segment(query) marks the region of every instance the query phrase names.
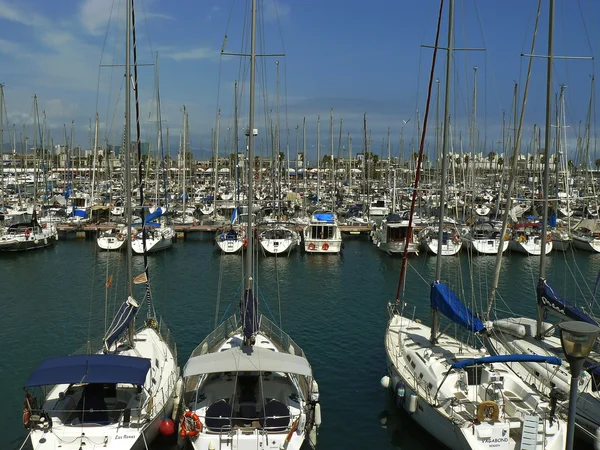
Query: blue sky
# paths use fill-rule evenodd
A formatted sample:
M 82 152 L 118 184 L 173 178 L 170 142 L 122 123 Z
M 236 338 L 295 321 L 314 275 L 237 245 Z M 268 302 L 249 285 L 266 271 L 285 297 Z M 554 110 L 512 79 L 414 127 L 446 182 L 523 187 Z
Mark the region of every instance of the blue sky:
M 287 54 L 283 57 L 269 57 L 259 62 L 260 87 L 257 93 L 258 128 L 265 139 L 268 120 L 276 121 L 277 63 L 280 71 L 280 120 L 284 145 L 286 127 L 290 129 L 290 152 L 295 153 L 295 128 L 306 116 L 308 156 L 315 155 L 317 115 L 321 115 L 321 141 L 324 152 L 330 153 L 329 109 L 334 109 L 336 154 L 340 122 L 343 118 L 343 146 L 347 147 L 347 132 L 352 136 L 354 153 L 362 150 L 362 117 L 366 111 L 373 152 L 380 152 L 390 126 L 393 154 L 397 153 L 404 119 L 405 150 L 416 133 L 417 109 L 423 117 L 432 50 L 421 46 L 433 44 L 439 2 L 432 0 L 413 1 L 397 0 L 263 0 L 259 51 Z M 32 135 L 33 94 L 37 94 L 40 111 L 45 111 L 54 143 L 64 143 L 63 123 L 69 135 L 72 120 L 75 125 L 75 145 L 89 146 L 89 121 L 98 109 L 101 125 L 100 137 L 118 143 L 123 130 L 123 68 L 100 68 L 100 64 L 124 63 L 124 0 L 0 0 L 0 83 L 4 83 L 9 127 L 16 123 L 17 139 L 25 122 L 28 137 Z M 219 57 L 224 35 L 228 36 L 226 50 L 232 52 L 248 51 L 248 8 L 245 0 L 136 0 L 139 63 L 151 63 L 158 52 L 163 129 L 170 128 L 172 153 L 177 151 L 183 104 L 188 109 L 192 148 L 195 153 L 210 147 L 211 129 L 216 127 L 217 110 L 221 108 L 221 150 L 228 153 L 228 127 L 233 128 L 233 82 L 240 79 L 247 94 L 247 81 L 239 57 Z M 524 85 L 528 59 L 519 56 L 530 51 L 537 1 L 500 1 L 456 0 L 455 47 L 486 47 L 486 51 L 455 52 L 452 88 L 452 118 L 455 136 L 462 132 L 465 147 L 471 108 L 475 65 L 477 69 L 477 123 L 482 140 L 498 141 L 501 135 L 502 111 L 510 114 L 514 80 Z M 595 0 L 556 0 L 555 55 L 596 56 L 600 42 L 600 3 Z M 558 92 L 560 83 L 568 85 L 566 97 L 570 139 L 574 139 L 576 130 L 585 123 L 595 62 L 584 60 L 555 61 L 553 91 Z M 544 124 L 545 59 L 535 59 L 526 115 L 525 144 L 531 140 L 533 124 Z M 155 139 L 154 70 L 150 66 L 139 67 L 143 139 Z M 535 53 L 542 55 L 547 51 L 547 1 L 544 1 Z M 443 89 L 445 53 L 440 51 L 436 72 Z M 240 125 L 245 123 L 248 105 L 242 94 Z M 441 45 L 446 44 L 446 10 Z M 435 107 L 430 118 L 430 131 L 435 127 Z M 271 118 L 265 119 L 264 110 L 271 111 Z

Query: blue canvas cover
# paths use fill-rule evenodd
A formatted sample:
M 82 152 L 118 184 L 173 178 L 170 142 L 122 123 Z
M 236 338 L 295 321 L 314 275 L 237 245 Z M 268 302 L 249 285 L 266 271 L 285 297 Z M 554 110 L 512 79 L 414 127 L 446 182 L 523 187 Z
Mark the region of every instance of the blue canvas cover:
M 157 208 L 155 211 L 147 216 L 146 215 L 145 222 L 147 223 L 152 221 L 152 220 L 156 219 L 164 214 L 164 212 L 162 208 Z
M 139 308 L 139 304 L 138 304 L 130 298 L 121 305 L 105 335 L 104 342 L 107 349 L 109 349 L 117 340 L 129 325 L 134 318 Z
M 508 355 L 499 355 L 463 360 L 452 364 L 451 368 L 460 369 L 479 364 L 513 362 L 534 362 L 551 364 L 560 366 L 562 363 L 561 359 L 555 356 L 530 355 L 528 354 L 512 354 Z
M 112 354 L 84 354 L 77 355 L 54 357 L 45 359 L 31 375 L 27 381 L 25 387 L 44 386 L 58 384 L 89 383 L 128 383 L 140 385 L 144 383 L 151 364 L 150 359 Z
M 334 217 L 333 213 L 318 213 L 314 215 L 315 219 L 320 221 L 330 223 L 334 223 Z
M 257 299 L 253 295 L 252 289 L 245 290 L 245 292 L 240 305 L 241 315 L 243 322 L 243 330 L 244 336 L 248 339 L 257 332 L 259 327 L 258 322 L 258 308 Z
M 545 280 L 539 280 L 537 288 L 537 296 L 538 304 L 544 308 L 567 319 L 586 322 L 595 325 L 599 325 L 598 322 L 573 305 L 567 300 L 558 296 L 551 287 L 547 284 Z
M 88 218 L 88 215 L 85 209 L 79 209 L 75 208 L 71 214 L 71 217 L 75 217 Z
M 476 333 L 481 331 L 485 328 L 480 319 L 476 317 L 452 291 L 448 286 L 440 282 L 434 282 L 431 286 L 430 297 L 431 307 L 438 310 L 448 318 L 458 324 L 470 331 Z

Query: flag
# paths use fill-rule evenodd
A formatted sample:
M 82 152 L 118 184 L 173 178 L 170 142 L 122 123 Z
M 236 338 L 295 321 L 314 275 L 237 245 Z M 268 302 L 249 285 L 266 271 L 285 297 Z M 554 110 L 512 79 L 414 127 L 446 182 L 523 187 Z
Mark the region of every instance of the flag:
M 113 275 L 111 274 L 108 278 L 106 282 L 106 288 L 110 287 L 112 285 Z
M 148 280 L 148 279 L 145 272 L 143 272 L 143 273 L 135 277 L 133 281 L 134 284 L 142 284 L 147 282 Z
M 234 224 L 237 218 L 237 208 L 234 208 L 232 213 L 231 220 L 231 224 Z

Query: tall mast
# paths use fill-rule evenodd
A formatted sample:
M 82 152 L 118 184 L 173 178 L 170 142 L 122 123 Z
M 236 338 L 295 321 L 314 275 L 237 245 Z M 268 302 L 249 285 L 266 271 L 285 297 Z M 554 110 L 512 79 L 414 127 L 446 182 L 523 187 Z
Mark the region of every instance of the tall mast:
M 4 179 L 4 135 L 3 137 L 4 129 L 4 121 L 3 117 L 4 107 L 4 84 L 0 84 L 0 159 L 1 157 L 0 166 L 0 175 L 3 181 Z M 4 189 L 0 189 L 0 196 L 1 194 L 0 204 L 4 207 Z
M 317 123 L 317 204 L 320 204 L 321 199 L 320 198 L 320 184 L 321 180 L 320 173 L 320 122 L 320 116 L 318 116 Z
M 248 224 L 247 228 L 248 238 L 248 245 L 246 253 L 246 266 L 247 270 L 245 283 L 246 290 L 253 292 L 253 226 L 252 219 L 253 193 L 253 184 L 254 178 L 252 175 L 254 167 L 254 114 L 255 92 L 256 51 L 256 8 L 257 10 L 256 0 L 252 0 L 251 25 L 251 43 L 250 66 L 249 114 L 248 147 L 248 157 L 249 163 L 248 168 L 249 172 L 247 197 L 248 203 Z
M 545 278 L 546 252 L 546 240 L 548 223 L 549 174 L 549 162 L 551 139 L 552 99 L 552 88 L 553 74 L 552 75 L 554 39 L 553 33 L 554 25 L 554 0 L 550 0 L 549 5 L 548 50 L 547 59 L 546 104 L 545 131 L 544 165 L 543 180 L 543 211 L 542 218 L 541 243 L 539 274 L 539 283 L 543 282 Z M 538 305 L 537 326 L 536 337 L 541 337 L 541 325 L 543 317 L 543 308 Z
M 444 224 L 445 202 L 445 189 L 447 182 L 447 155 L 449 143 L 450 131 L 450 92 L 452 69 L 453 24 L 454 10 L 454 0 L 449 0 L 449 6 L 448 43 L 446 69 L 444 111 L 444 119 L 442 141 L 442 166 L 440 190 L 439 227 L 438 236 L 438 244 L 436 264 L 435 281 L 439 281 L 441 277 L 441 270 Z M 439 313 L 436 309 L 432 309 L 432 323 L 430 340 L 432 344 L 436 344 L 439 325 Z
M 131 73 L 130 61 L 131 45 L 131 0 L 127 0 L 126 13 L 126 50 L 125 73 L 125 108 L 124 153 L 125 163 L 126 217 L 128 226 L 126 256 L 127 254 L 127 265 L 128 295 L 133 298 L 133 277 L 131 240 L 133 231 L 132 226 L 131 192 L 132 188 L 131 183 L 131 141 L 130 118 L 131 92 L 130 93 Z

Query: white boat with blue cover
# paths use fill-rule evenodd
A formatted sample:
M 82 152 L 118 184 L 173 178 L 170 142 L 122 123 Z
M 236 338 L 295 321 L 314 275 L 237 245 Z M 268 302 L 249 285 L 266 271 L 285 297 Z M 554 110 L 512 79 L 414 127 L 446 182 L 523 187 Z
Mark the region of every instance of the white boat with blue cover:
M 341 252 L 342 248 L 342 236 L 335 213 L 328 211 L 318 210 L 313 213 L 310 223 L 303 229 L 304 249 L 307 253 L 332 253 L 336 254 Z

